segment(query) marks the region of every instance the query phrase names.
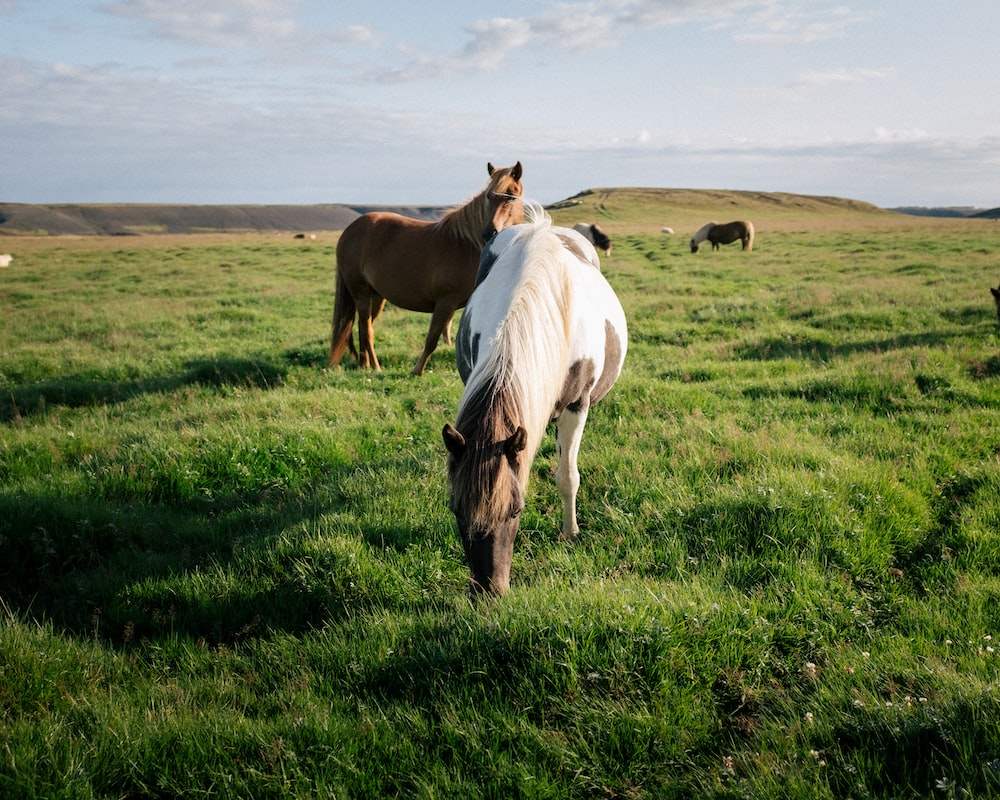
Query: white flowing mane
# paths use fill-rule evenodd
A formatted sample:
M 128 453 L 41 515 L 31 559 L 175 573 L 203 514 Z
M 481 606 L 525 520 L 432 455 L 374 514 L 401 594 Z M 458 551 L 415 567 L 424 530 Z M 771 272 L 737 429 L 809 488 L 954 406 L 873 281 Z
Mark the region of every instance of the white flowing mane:
M 706 241 L 710 229 L 718 224 L 716 221 L 710 221 L 703 226 L 692 236 L 692 242 L 699 243 Z
M 523 425 L 528 435 L 527 449 L 530 463 L 550 418 L 569 365 L 569 325 L 572 318 L 570 276 L 563 259 L 565 251 L 560 240 L 551 230 L 551 220 L 538 203 L 525 203 L 525 214 L 529 222 L 519 227 L 513 240 L 499 257 L 498 263 L 513 258 L 521 267 L 511 271 L 511 280 L 497 288 L 495 303 L 508 306 L 508 311 L 495 335 L 469 375 L 457 417 L 481 411 L 483 390 L 492 385 L 496 394 L 506 398 L 513 423 Z M 492 274 L 503 274 L 495 266 Z

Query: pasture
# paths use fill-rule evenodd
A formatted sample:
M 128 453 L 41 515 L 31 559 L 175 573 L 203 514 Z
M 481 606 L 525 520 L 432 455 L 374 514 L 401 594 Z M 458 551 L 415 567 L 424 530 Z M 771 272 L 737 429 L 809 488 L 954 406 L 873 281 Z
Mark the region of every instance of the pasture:
M 428 317 L 388 306 L 379 321 L 381 372 L 327 368 L 336 234 L 303 240 L 277 234 L 10 239 L 3 246 L 15 256 L 0 285 L 0 797 L 825 798 L 987 797 L 1000 795 L 1000 375 L 1000 329 L 989 289 L 1000 280 L 1000 225 L 986 221 L 917 219 L 841 204 L 741 196 L 719 211 L 719 198 L 690 192 L 671 206 L 653 192 L 595 192 L 553 215 L 558 223 L 597 222 L 615 244 L 602 266 L 628 314 L 630 346 L 618 385 L 591 413 L 580 452 L 579 539 L 561 543 L 554 437 L 547 435 L 532 469 L 507 596 L 470 605 L 464 555 L 448 505 L 442 425 L 453 421 L 462 390 L 451 347 L 440 345 L 420 379 L 408 375 L 426 334 Z M 710 218 L 754 220 L 755 250 L 688 251 L 689 235 Z

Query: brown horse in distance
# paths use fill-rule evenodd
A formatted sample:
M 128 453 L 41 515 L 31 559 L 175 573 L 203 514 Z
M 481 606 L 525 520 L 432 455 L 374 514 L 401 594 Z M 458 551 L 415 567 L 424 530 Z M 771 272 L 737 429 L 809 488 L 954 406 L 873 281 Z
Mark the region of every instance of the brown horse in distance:
M 995 289 L 991 287 L 990 290 L 996 305 L 997 309 L 998 321 L 1000 321 L 1000 285 Z
M 748 221 L 734 221 L 723 224 L 719 224 L 715 222 L 708 223 L 696 232 L 690 241 L 691 253 L 697 253 L 699 245 L 706 240 L 710 242 L 713 250 L 718 250 L 720 244 L 729 244 L 738 240 L 742 242 L 742 249 L 747 252 L 752 250 L 755 233 L 753 223 Z
M 436 222 L 421 221 L 386 212 L 370 212 L 359 217 L 346 228 L 338 241 L 336 291 L 328 366 L 338 366 L 348 346 L 363 368 L 381 369 L 373 345 L 373 324 L 387 301 L 404 309 L 433 314 L 422 352 L 410 374 L 421 376 L 442 334 L 450 344 L 450 324 L 456 310 L 465 305 L 474 288 L 480 255 L 485 241 L 504 228 L 524 221 L 522 167 L 519 161 L 513 167 L 499 168 L 487 164 L 490 181 L 486 188 L 466 204 L 451 211 Z M 354 347 L 352 330 L 355 314 L 358 319 L 358 351 Z

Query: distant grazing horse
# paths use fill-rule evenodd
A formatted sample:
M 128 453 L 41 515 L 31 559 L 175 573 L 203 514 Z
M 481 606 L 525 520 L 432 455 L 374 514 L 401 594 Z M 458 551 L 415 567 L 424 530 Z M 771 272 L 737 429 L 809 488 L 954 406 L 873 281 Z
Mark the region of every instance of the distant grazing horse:
M 998 321 L 1000 321 L 1000 285 L 995 290 L 992 286 L 990 290 L 994 300 L 997 307 Z
M 0 267 L 8 267 L 13 260 L 13 256 L 9 254 L 2 254 L 0 257 Z
M 483 249 L 477 288 L 462 316 L 456 340 L 456 359 L 465 387 L 454 426 L 445 424 L 442 437 L 449 452 L 450 507 L 454 513 L 470 569 L 472 594 L 503 594 L 509 589 L 512 555 L 531 465 L 549 421 L 557 420 L 557 449 L 559 463 L 555 478 L 563 502 L 562 540 L 577 535 L 576 496 L 580 481 L 577 456 L 589 409 L 611 389 L 621 370 L 627 347 L 626 319 L 618 299 L 600 271 L 597 253 L 588 241 L 571 229 L 554 227 L 539 205 L 530 207 L 532 223 L 507 228 Z
M 580 233 L 597 248 L 603 250 L 606 256 L 610 256 L 612 249 L 612 243 L 609 237 L 595 224 L 578 223 L 573 226 L 573 229 Z
M 700 243 L 708 240 L 711 244 L 713 250 L 718 250 L 720 244 L 728 244 L 740 239 L 743 251 L 752 251 L 754 236 L 754 225 L 748 221 L 735 221 L 721 225 L 715 222 L 708 223 L 696 232 L 690 241 L 691 253 L 697 253 Z
M 497 168 L 488 163 L 489 185 L 465 205 L 452 210 L 436 222 L 421 221 L 386 212 L 370 212 L 359 217 L 346 228 L 338 241 L 336 291 L 328 365 L 338 366 L 348 346 L 363 368 L 381 369 L 373 345 L 373 322 L 380 314 L 387 300 L 404 309 L 433 314 L 423 351 L 410 374 L 421 375 L 442 334 L 450 344 L 450 324 L 456 309 L 464 306 L 474 288 L 479 256 L 485 241 L 504 228 L 523 221 L 522 189 L 522 167 L 519 161 L 513 167 Z M 358 318 L 358 351 L 354 346 L 352 331 L 355 314 Z

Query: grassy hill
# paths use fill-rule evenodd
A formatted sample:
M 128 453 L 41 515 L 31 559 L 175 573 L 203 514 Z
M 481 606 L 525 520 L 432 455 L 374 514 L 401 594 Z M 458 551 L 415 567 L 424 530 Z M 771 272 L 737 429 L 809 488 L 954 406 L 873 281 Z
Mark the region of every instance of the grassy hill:
M 334 204 L 308 205 L 74 204 L 41 205 L 0 203 L 0 235 L 118 235 L 272 231 L 340 231 L 360 214 L 372 210 L 388 210 L 421 219 L 437 219 L 447 208 L 439 206 L 385 206 Z M 870 204 L 847 199 L 779 193 L 688 189 L 627 188 L 601 188 L 588 190 L 548 206 L 555 221 L 570 225 L 580 221 L 596 222 L 611 232 L 658 231 L 666 225 L 679 232 L 694 229 L 712 218 L 722 222 L 737 218 L 750 218 L 757 224 L 779 221 L 783 224 L 853 216 L 882 218 L 895 216 Z
M 555 220 L 561 224 L 571 224 L 577 221 L 595 222 L 609 232 L 658 232 L 663 227 L 671 227 L 677 232 L 692 231 L 711 220 L 722 222 L 738 219 L 751 219 L 756 225 L 778 223 L 783 226 L 821 223 L 855 218 L 871 220 L 899 219 L 897 215 L 868 203 L 849 199 L 801 195 L 785 193 L 694 189 L 638 188 L 599 188 L 585 191 L 551 206 L 549 210 Z
M 381 207 L 334 204 L 311 205 L 222 205 L 120 204 L 71 204 L 49 205 L 14 204 L 0 204 L 0 234 L 29 235 L 106 235 L 181 234 L 215 232 L 306 231 L 340 231 L 360 214 Z M 443 210 L 438 207 L 383 207 L 418 218 L 435 219 Z

